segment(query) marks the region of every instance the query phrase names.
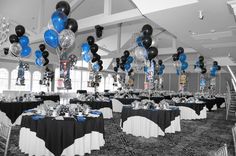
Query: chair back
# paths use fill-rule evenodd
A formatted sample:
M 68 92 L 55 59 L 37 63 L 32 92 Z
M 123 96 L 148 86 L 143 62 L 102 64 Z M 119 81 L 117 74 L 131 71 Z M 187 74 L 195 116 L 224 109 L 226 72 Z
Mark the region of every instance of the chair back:
M 4 151 L 4 156 L 7 156 L 7 152 L 10 138 L 11 130 L 11 126 L 9 125 L 3 124 L 5 123 L 0 122 L 0 138 L 1 136 L 0 143 L 1 144 L 0 149 L 3 153 Z M 4 149 L 1 148 L 4 147 Z
M 236 156 L 236 123 L 232 128 L 232 133 L 234 144 L 234 150 Z
M 214 156 L 228 156 L 227 144 L 225 144 L 217 150 L 214 154 Z

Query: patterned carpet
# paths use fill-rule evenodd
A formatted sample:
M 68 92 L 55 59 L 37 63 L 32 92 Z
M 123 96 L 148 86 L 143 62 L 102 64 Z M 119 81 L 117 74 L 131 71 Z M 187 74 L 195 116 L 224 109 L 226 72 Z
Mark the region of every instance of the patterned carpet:
M 217 149 L 225 143 L 229 146 L 228 147 L 229 155 L 234 156 L 234 149 L 231 129 L 236 121 L 236 117 L 230 117 L 229 121 L 225 121 L 225 109 L 221 109 L 213 112 L 208 112 L 208 116 L 206 120 L 181 120 L 181 131 L 174 134 L 168 134 L 164 136 L 160 136 L 157 138 L 151 138 L 147 139 L 142 137 L 135 137 L 131 135 L 127 135 L 121 131 L 119 124 L 120 122 L 120 113 L 114 113 L 114 118 L 110 120 L 105 120 L 105 146 L 98 151 L 92 151 L 91 156 L 206 156 L 210 154 L 208 153 Z M 19 132 L 20 126 L 13 127 L 10 143 L 9 152 L 8 156 L 26 156 L 22 153 L 21 153 L 18 147 Z M 90 156 L 87 153 L 86 156 Z

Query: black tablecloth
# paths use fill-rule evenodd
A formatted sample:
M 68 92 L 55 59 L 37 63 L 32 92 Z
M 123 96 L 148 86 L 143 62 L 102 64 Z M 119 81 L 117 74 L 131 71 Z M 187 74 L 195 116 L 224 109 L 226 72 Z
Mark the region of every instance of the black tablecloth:
M 201 110 L 203 110 L 203 108 L 204 108 L 206 104 L 204 103 L 175 103 L 176 106 L 181 106 L 188 107 L 192 109 L 196 112 L 196 114 L 200 115 Z
M 112 109 L 112 103 L 110 100 L 109 102 L 103 101 L 81 101 L 77 99 L 70 99 L 70 102 L 71 104 L 74 103 L 86 104 L 90 106 L 92 110 L 93 109 L 99 109 L 103 108 L 108 107 Z
M 13 124 L 20 115 L 26 110 L 30 109 L 35 108 L 43 102 L 41 101 L 32 101 L 28 102 L 0 102 L 0 110 L 5 113 L 7 117 L 11 120 L 12 124 Z
M 161 96 L 157 97 L 150 97 L 150 100 L 152 100 L 156 103 L 158 103 L 165 98 Z M 141 100 L 145 99 L 149 99 L 149 97 L 143 96 L 139 96 Z
M 55 102 L 60 101 L 60 96 L 58 95 L 35 95 L 35 98 L 41 98 L 41 100 L 45 101 L 46 100 L 50 100 Z
M 128 106 L 124 106 L 122 110 L 121 118 L 122 120 L 121 124 L 123 128 L 123 122 L 125 122 L 129 117 L 136 116 L 141 116 L 146 118 L 154 122 L 161 128 L 164 133 L 165 131 L 165 129 L 171 125 L 171 121 L 175 120 L 175 116 L 176 117 L 180 115 L 180 111 L 179 109 L 167 110 L 146 110 L 142 109 L 134 110 L 132 107 Z
M 114 98 L 119 101 L 124 105 L 132 105 L 130 104 L 136 100 L 139 101 L 142 99 L 135 99 L 131 98 L 133 99 L 129 98 Z
M 49 117 L 39 120 L 34 120 L 33 121 L 32 116 L 23 116 L 22 119 L 21 123 L 21 127 L 29 128 L 31 132 L 32 131 L 35 132 L 37 137 L 42 139 L 45 141 L 45 145 L 48 150 L 52 152 L 55 156 L 60 156 L 63 151 L 66 148 L 73 144 L 75 139 L 83 137 L 86 134 L 88 134 L 94 131 L 104 134 L 104 122 L 102 114 L 101 113 L 100 117 L 96 118 L 87 117 L 85 122 L 78 122 L 73 118 L 66 118 L 63 120 L 51 120 L 54 118 Z
M 209 99 L 204 98 L 200 98 L 199 100 L 205 102 L 205 104 L 209 111 L 211 111 L 211 110 L 216 103 L 216 99 L 215 98 Z
M 224 97 L 214 97 L 217 99 L 215 101 L 217 105 L 217 108 L 221 108 L 220 107 L 225 101 Z

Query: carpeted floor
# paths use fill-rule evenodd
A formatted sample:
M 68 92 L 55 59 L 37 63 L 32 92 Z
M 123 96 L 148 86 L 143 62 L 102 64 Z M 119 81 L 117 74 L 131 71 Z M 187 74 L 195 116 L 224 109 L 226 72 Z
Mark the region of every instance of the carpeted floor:
M 221 109 L 213 112 L 208 112 L 206 120 L 181 120 L 181 131 L 174 134 L 167 134 L 163 137 L 162 135 L 157 138 L 151 138 L 147 139 L 142 137 L 135 137 L 131 135 L 127 135 L 121 131 L 119 124 L 120 122 L 120 113 L 114 113 L 114 118 L 110 120 L 105 120 L 105 146 L 98 151 L 92 151 L 91 156 L 207 156 L 209 152 L 217 149 L 225 143 L 228 145 L 229 156 L 234 156 L 234 149 L 231 129 L 236 121 L 236 117 L 230 117 L 229 121 L 225 121 L 225 109 Z M 20 126 L 13 127 L 10 143 L 9 152 L 8 156 L 25 156 L 20 151 L 18 147 L 19 132 Z

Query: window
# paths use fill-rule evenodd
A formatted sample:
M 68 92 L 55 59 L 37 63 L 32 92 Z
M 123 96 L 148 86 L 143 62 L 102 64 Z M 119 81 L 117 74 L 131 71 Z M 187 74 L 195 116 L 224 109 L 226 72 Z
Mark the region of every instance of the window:
M 40 76 L 42 75 L 39 71 L 35 71 L 32 75 L 32 92 L 37 92 L 42 91 L 47 92 L 47 86 L 43 85 L 40 85 L 39 82 L 40 81 L 42 77 Z M 49 86 L 49 92 L 50 90 L 51 86 L 50 88 Z
M 25 86 L 22 86 L 16 85 L 16 80 L 18 75 L 18 71 L 19 70 L 15 69 L 11 72 L 11 90 L 22 91 L 30 91 L 31 76 L 29 71 L 25 71 L 24 77 L 25 79 Z
M 3 90 L 8 90 L 8 84 L 9 74 L 8 70 L 4 68 L 0 68 L 0 74 L 1 72 L 0 77 L 0 83 L 1 81 L 0 90 L 0 94 L 1 92 L 2 94 Z
M 114 89 L 113 82 L 114 82 L 113 78 L 111 74 L 107 74 L 109 75 L 106 77 L 105 85 L 105 89 L 110 91 L 114 91 Z
M 76 91 L 81 89 L 81 71 L 77 70 L 71 70 L 70 72 L 70 76 L 72 85 L 72 89 L 71 92 L 75 92 L 76 94 Z

